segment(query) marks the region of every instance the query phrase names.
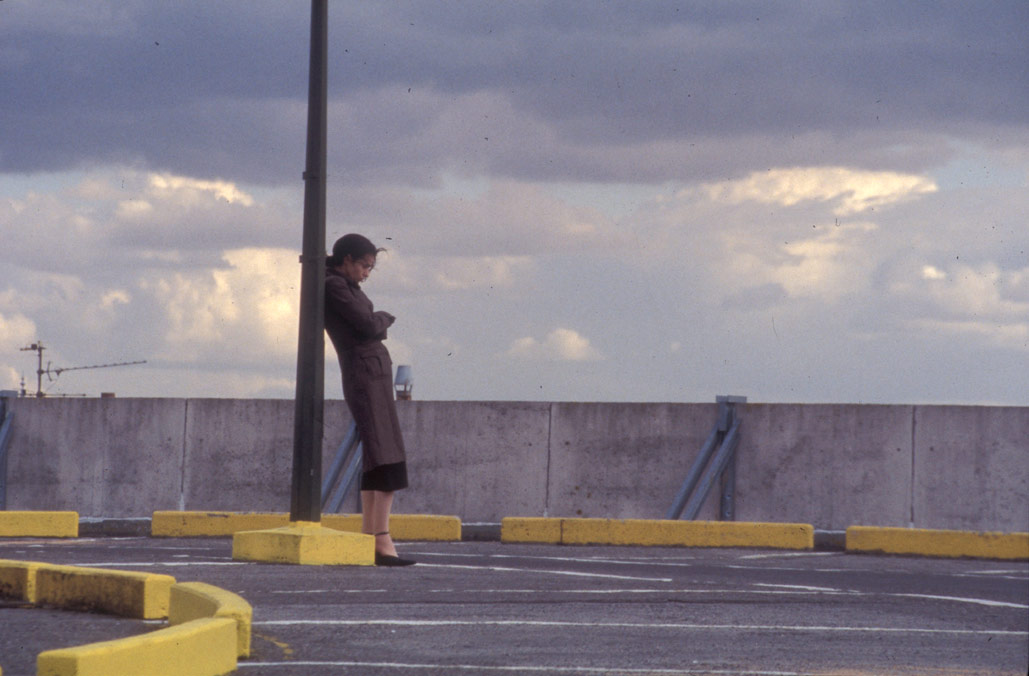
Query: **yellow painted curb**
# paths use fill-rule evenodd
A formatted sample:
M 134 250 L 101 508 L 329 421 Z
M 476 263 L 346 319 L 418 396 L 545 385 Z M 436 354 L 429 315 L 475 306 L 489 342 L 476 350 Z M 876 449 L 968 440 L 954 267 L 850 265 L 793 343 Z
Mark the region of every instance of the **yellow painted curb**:
M 540 542 L 545 543 L 709 547 L 743 547 L 793 549 L 814 549 L 814 527 L 807 524 L 657 520 L 627 519 L 623 520 L 609 519 L 555 518 L 548 519 L 511 518 L 503 520 L 501 538 L 503 542 Z
M 195 537 L 230 536 L 241 531 L 251 531 L 281 528 L 289 525 L 289 515 L 285 513 L 257 512 L 246 513 L 207 511 L 157 511 L 152 514 L 151 534 L 156 537 Z M 393 514 L 390 518 L 390 530 L 394 540 L 447 541 L 461 541 L 461 520 L 455 516 L 408 514 Z M 336 530 L 350 532 L 361 532 L 361 515 L 324 514 L 321 520 L 323 526 Z
M 67 511 L 0 511 L 0 537 L 69 537 L 73 538 L 78 536 L 79 516 L 77 512 Z
M 561 543 L 562 531 L 562 519 L 535 517 L 508 517 L 502 519 L 501 528 L 501 541 L 505 543 L 540 543 L 557 544 Z
M 289 525 L 289 515 L 282 513 L 266 513 L 252 512 L 246 513 L 207 511 L 157 511 L 152 514 L 151 533 L 153 537 L 188 537 L 229 536 L 240 531 L 270 529 Z
M 79 609 L 94 610 L 122 616 L 144 619 L 167 618 L 170 588 L 176 581 L 173 577 L 165 575 L 59 565 L 43 565 L 36 570 L 36 604 L 55 606 L 70 610 Z
M 236 643 L 236 622 L 229 618 L 206 618 L 192 621 L 138 636 L 42 652 L 37 659 L 37 676 L 179 676 L 186 673 L 195 676 L 215 676 L 234 672 L 237 666 Z
M 265 530 L 236 532 L 233 536 L 233 559 L 260 562 L 306 565 L 374 565 L 374 536 L 358 533 L 344 532 L 324 527 L 319 523 L 299 521 L 284 527 Z
M 389 526 L 391 535 L 395 541 L 460 541 L 462 524 L 460 518 L 452 516 L 409 514 L 390 514 Z M 361 532 L 361 515 L 326 514 L 322 516 L 322 524 L 329 528 L 349 532 Z
M 237 595 L 203 583 L 176 583 L 171 576 L 20 561 L 0 560 L 0 596 L 8 596 L 42 605 L 54 605 L 68 610 L 85 609 L 144 619 L 162 618 L 169 615 L 174 595 L 176 619 L 169 627 L 138 636 L 44 652 L 37 657 L 37 673 L 50 676 L 175 676 L 186 673 L 202 676 L 226 674 L 235 671 L 238 657 L 249 655 L 252 610 L 247 602 Z
M 36 574 L 39 568 L 50 564 L 11 560 L 0 560 L 0 598 L 9 598 L 34 604 L 36 600 Z
M 846 551 L 853 551 L 947 557 L 963 557 L 1024 560 L 1029 559 L 1029 533 L 1010 533 L 920 529 L 887 527 L 850 526 L 846 532 Z
M 237 656 L 241 658 L 249 657 L 251 645 L 251 632 L 253 613 L 252 607 L 241 596 L 202 582 L 177 583 L 171 587 L 168 622 L 171 627 L 198 619 L 214 617 L 225 617 L 235 620 L 237 627 L 236 644 Z

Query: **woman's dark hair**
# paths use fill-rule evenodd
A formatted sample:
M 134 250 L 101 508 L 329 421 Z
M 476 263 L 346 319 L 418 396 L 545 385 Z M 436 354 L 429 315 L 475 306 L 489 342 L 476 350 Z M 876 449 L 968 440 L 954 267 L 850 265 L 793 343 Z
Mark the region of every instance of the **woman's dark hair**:
M 370 255 L 376 257 L 379 252 L 385 251 L 385 249 L 378 248 L 367 238 L 359 234 L 351 233 L 339 238 L 332 247 L 332 254 L 327 258 L 326 267 L 337 267 L 343 264 L 345 258 L 349 256 L 355 261 Z

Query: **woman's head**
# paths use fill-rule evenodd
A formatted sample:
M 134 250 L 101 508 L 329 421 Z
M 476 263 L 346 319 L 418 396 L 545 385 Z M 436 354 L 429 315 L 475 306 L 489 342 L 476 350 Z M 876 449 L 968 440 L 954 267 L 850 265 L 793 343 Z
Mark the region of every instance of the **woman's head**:
M 327 261 L 327 266 L 338 269 L 350 280 L 356 283 L 361 283 L 367 278 L 375 264 L 377 254 L 385 249 L 379 249 L 368 239 L 361 235 L 352 233 L 339 238 L 333 245 L 332 252 Z

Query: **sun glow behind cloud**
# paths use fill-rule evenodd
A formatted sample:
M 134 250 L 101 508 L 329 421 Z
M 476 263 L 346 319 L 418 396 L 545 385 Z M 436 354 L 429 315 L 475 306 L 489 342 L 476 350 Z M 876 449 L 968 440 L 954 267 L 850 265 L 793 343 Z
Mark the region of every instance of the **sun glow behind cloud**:
M 797 167 L 772 169 L 765 172 L 754 172 L 744 179 L 706 185 L 705 189 L 712 201 L 735 204 L 748 200 L 785 206 L 791 206 L 808 201 L 833 203 L 833 213 L 838 216 L 849 216 L 937 191 L 939 187 L 931 180 L 921 176 L 891 172 L 860 171 L 844 167 Z
M 163 196 L 173 194 L 181 201 L 195 202 L 200 200 L 203 193 L 208 193 L 231 204 L 238 203 L 243 206 L 249 207 L 254 205 L 254 200 L 252 196 L 241 190 L 232 182 L 203 180 L 182 176 L 155 173 L 150 175 L 149 184 L 156 194 Z
M 245 248 L 227 251 L 224 256 L 228 268 L 186 273 L 176 272 L 153 281 L 141 280 L 141 287 L 164 308 L 167 321 L 163 358 L 188 361 L 198 355 L 210 356 L 211 352 L 226 349 L 282 358 L 295 353 L 298 321 L 298 297 L 299 267 L 296 263 L 296 253 L 290 250 Z

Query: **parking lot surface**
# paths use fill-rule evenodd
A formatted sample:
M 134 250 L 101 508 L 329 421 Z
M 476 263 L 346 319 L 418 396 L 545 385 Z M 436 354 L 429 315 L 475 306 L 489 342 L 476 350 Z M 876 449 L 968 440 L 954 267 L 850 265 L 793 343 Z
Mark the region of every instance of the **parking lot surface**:
M 381 675 L 458 674 L 1026 674 L 1029 663 L 1029 563 L 864 555 L 832 551 L 787 552 L 771 550 L 587 546 L 513 545 L 496 542 L 400 543 L 401 553 L 420 562 L 408 568 L 286 566 L 232 561 L 230 539 L 107 538 L 63 540 L 24 539 L 0 541 L 0 558 L 164 573 L 183 581 L 203 581 L 240 594 L 254 607 L 253 654 L 236 672 L 245 676 L 357 674 Z M 0 604 L 0 663 L 4 676 L 35 673 L 35 656 L 42 650 L 137 634 L 159 628 L 163 623 L 36 608 L 9 602 Z

